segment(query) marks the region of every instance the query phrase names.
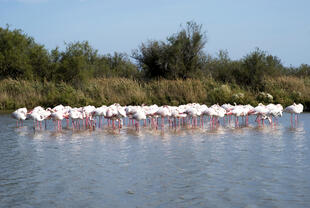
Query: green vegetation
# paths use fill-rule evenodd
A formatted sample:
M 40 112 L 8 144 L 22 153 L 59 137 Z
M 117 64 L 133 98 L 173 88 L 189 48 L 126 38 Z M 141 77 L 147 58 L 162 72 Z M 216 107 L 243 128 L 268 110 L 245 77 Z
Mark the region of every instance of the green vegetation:
M 155 40 L 144 43 L 130 55 L 119 53 L 102 55 L 85 41 L 81 42 L 67 43 L 65 50 L 61 51 L 58 47 L 50 51 L 46 49 L 20 30 L 10 30 L 8 26 L 0 29 L 0 110 L 11 110 L 24 106 L 31 108 L 37 105 L 52 106 L 59 104 L 78 106 L 89 104 L 96 105 L 119 103 L 123 105 L 134 104 L 148 104 L 155 103 L 159 105 L 168 104 L 177 105 L 192 102 L 211 104 L 216 103 L 248 103 L 255 105 L 259 102 L 267 103 L 272 102 L 288 105 L 294 102 L 300 102 L 304 104 L 306 109 L 310 111 L 310 65 L 303 64 L 298 67 L 284 67 L 279 58 L 257 48 L 239 60 L 231 60 L 226 51 L 220 51 L 216 57 L 208 55 L 203 50 L 207 43 L 206 34 L 202 31 L 202 26 L 189 21 L 179 32 L 170 36 L 164 41 Z
M 188 22 L 185 29 L 184 27 L 180 32 L 167 38 L 167 42 L 159 41 L 150 41 L 146 44 L 142 44 L 138 50 L 134 51 L 133 56 L 138 62 L 146 78 L 157 78 L 176 79 L 180 78 L 184 79 L 191 78 L 198 78 L 203 70 L 204 60 L 204 54 L 202 51 L 206 43 L 206 38 L 204 33 L 202 33 L 201 26 L 193 22 Z

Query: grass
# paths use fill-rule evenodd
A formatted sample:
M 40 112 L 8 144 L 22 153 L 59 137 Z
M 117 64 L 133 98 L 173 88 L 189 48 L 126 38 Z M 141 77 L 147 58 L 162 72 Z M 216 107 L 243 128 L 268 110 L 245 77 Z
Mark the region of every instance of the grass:
M 162 105 L 166 104 L 171 105 L 178 105 L 192 102 L 203 103 L 210 105 L 216 103 L 235 103 L 256 105 L 260 102 L 266 103 L 270 102 L 279 103 L 285 106 L 292 104 L 293 102 L 304 103 L 306 111 L 310 109 L 310 80 L 307 78 L 299 78 L 288 76 L 283 76 L 275 78 L 266 78 L 264 84 L 265 93 L 255 92 L 241 87 L 235 84 L 223 83 L 217 82 L 211 78 L 179 80 L 155 80 L 147 82 L 136 81 L 131 79 L 119 78 L 114 78 L 90 79 L 81 90 L 63 82 L 58 83 L 20 80 L 6 79 L 0 81 L 0 110 L 13 110 L 17 108 L 25 106 L 30 109 L 38 105 L 46 107 L 60 104 L 74 106 L 92 105 L 99 106 L 104 104 L 109 105 L 115 103 L 123 105 L 155 104 Z M 273 98 L 264 99 L 263 95 L 267 93 L 271 94 Z

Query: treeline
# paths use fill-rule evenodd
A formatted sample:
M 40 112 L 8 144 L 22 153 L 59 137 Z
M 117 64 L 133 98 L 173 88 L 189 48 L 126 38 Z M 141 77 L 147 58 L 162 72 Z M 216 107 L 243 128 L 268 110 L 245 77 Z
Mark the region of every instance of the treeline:
M 61 82 L 62 81 L 68 83 L 81 83 L 95 77 L 122 77 L 131 78 L 138 77 L 140 73 L 136 65 L 131 62 L 128 55 L 124 53 L 118 53 L 103 55 L 98 54 L 97 50 L 91 47 L 87 41 L 70 43 L 65 43 L 66 47 L 64 51 L 60 51 L 58 47 L 49 51 L 42 45 L 35 42 L 33 38 L 28 36 L 21 31 L 16 29 L 11 31 L 8 26 L 7 28 L 0 28 L 0 78 L 3 79 L 7 78 L 28 80 Z
M 0 29 L 0 77 L 3 87 L 0 91 L 8 96 L 11 100 L 0 99 L 1 109 L 13 108 L 14 97 L 11 96 L 14 90 L 7 88 L 7 83 L 17 83 L 23 81 L 29 87 L 36 83 L 36 86 L 55 86 L 44 89 L 50 93 L 59 86 L 65 86 L 77 93 L 82 92 L 86 94 L 93 91 L 88 89 L 92 82 L 104 84 L 99 80 L 101 79 L 108 83 L 113 78 L 115 83 L 122 83 L 126 80 L 138 83 L 139 88 L 151 98 L 156 93 L 150 89 L 150 83 L 164 83 L 180 97 L 169 98 L 169 96 L 160 100 L 153 99 L 142 99 L 128 102 L 127 104 L 151 101 L 160 104 L 182 103 L 187 101 L 185 93 L 179 93 L 180 87 L 176 88 L 165 82 L 177 84 L 190 82 L 197 84 L 195 80 L 200 80 L 201 86 L 205 91 L 203 98 L 193 98 L 191 102 L 210 102 L 212 96 L 217 98 L 214 102 L 222 103 L 235 101 L 240 102 L 236 97 L 245 96 L 244 100 L 248 100 L 253 103 L 266 101 L 283 103 L 296 102 L 301 102 L 310 108 L 310 86 L 310 65 L 303 64 L 298 67 L 288 67 L 283 65 L 280 59 L 258 48 L 238 60 L 232 60 L 229 56 L 227 51 L 219 51 L 216 57 L 206 53 L 207 36 L 201 25 L 194 22 L 187 22 L 179 31 L 163 40 L 150 40 L 142 44 L 129 55 L 124 53 L 100 54 L 87 41 L 66 43 L 63 51 L 57 47 L 48 51 L 43 45 L 36 43 L 34 39 L 18 29 L 10 30 L 9 26 Z M 97 98 L 102 98 L 102 94 L 95 97 L 85 95 L 85 103 L 99 103 Z M 263 97 L 268 93 L 274 96 L 272 100 Z M 109 103 L 114 99 L 103 98 L 102 102 Z M 70 97 L 70 93 L 65 94 L 60 91 L 59 96 Z M 73 103 L 83 103 L 72 98 Z M 212 95 L 216 92 L 223 96 Z M 49 104 L 44 101 L 39 101 L 43 104 Z M 131 96 L 127 92 L 124 96 Z M 68 99 L 65 103 L 72 103 Z M 300 88 L 296 88 L 296 82 Z M 130 92 L 130 89 L 122 89 Z

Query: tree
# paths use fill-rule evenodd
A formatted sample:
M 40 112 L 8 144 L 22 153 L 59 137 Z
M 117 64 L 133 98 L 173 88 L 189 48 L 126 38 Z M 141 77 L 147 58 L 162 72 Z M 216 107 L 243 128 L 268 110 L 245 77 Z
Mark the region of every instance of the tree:
M 138 64 L 144 73 L 145 77 L 151 78 L 168 77 L 168 73 L 167 64 L 164 57 L 165 50 L 165 45 L 163 42 L 155 41 L 149 41 L 146 43 L 142 43 L 138 50 L 134 51 L 133 56 L 133 58 L 137 60 Z
M 43 47 L 45 46 L 35 43 L 33 38 L 28 36 L 21 31 L 16 29 L 11 31 L 8 26 L 5 28 L 0 28 L 0 77 L 5 78 L 9 77 L 14 79 L 18 78 L 29 79 L 39 79 L 47 73 L 49 61 L 48 60 L 48 51 Z
M 194 77 L 197 73 L 202 67 L 201 57 L 204 53 L 202 51 L 206 43 L 206 37 L 205 32 L 202 32 L 202 25 L 198 25 L 197 23 L 193 22 L 187 22 L 186 27 L 181 29 L 181 31 L 174 35 L 168 38 L 169 43 L 172 57 L 172 62 L 170 65 L 172 71 L 178 71 L 178 77 L 185 79 L 190 77 Z
M 301 64 L 295 71 L 297 71 L 294 73 L 298 76 L 302 77 L 306 76 L 310 76 L 310 65 L 305 64 Z
M 244 57 L 242 61 L 242 67 L 239 71 L 235 71 L 235 76 L 238 83 L 246 86 L 250 86 L 252 88 L 256 90 L 263 91 L 264 89 L 263 81 L 266 76 L 276 76 L 281 74 L 283 70 L 283 67 L 281 63 L 280 59 L 275 56 L 269 55 L 257 48 L 254 52 L 252 52 Z
M 171 79 L 181 78 L 185 79 L 195 77 L 197 76 L 203 67 L 203 56 L 205 55 L 202 51 L 206 43 L 206 37 L 205 32 L 202 32 L 202 26 L 194 22 L 187 22 L 185 28 L 181 28 L 179 32 L 167 38 L 167 42 L 159 41 L 150 41 L 145 44 L 143 42 L 138 51 L 136 49 L 133 54 L 133 58 L 136 59 L 139 65 L 147 77 L 152 78 L 159 78 L 161 77 Z
M 87 41 L 79 42 L 72 43 L 66 43 L 66 50 L 60 54 L 60 58 L 56 56 L 55 58 L 59 59 L 59 66 L 56 73 L 57 75 L 57 79 L 62 81 L 71 83 L 76 86 L 81 84 L 87 80 L 88 78 L 93 76 L 94 67 L 96 62 L 98 58 L 97 51 L 91 47 Z M 58 55 L 56 50 L 53 55 Z
M 119 53 L 115 52 L 113 55 L 109 54 L 103 57 L 106 59 L 107 59 L 107 63 L 109 67 L 109 71 L 111 72 L 111 76 L 116 77 L 122 77 L 131 78 L 138 77 L 139 72 L 137 67 L 130 61 L 128 55 L 125 53 Z

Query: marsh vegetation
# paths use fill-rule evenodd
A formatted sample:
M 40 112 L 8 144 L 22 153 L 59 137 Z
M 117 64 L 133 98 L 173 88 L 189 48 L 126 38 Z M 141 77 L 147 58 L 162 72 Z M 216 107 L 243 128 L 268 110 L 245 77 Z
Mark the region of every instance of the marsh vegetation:
M 255 105 L 260 102 L 265 103 L 279 103 L 286 106 L 295 102 L 302 103 L 306 110 L 310 110 L 310 66 L 305 64 L 295 67 L 284 66 L 279 58 L 257 48 L 238 60 L 232 60 L 227 51 L 221 50 L 215 57 L 206 53 L 207 43 L 207 35 L 200 24 L 193 22 L 188 22 L 165 40 L 151 40 L 141 44 L 138 49 L 133 50 L 132 54 L 119 53 L 109 54 L 100 54 L 87 41 L 66 43 L 65 49 L 61 50 L 57 47 L 51 50 L 47 49 L 21 30 L 0 27 L 0 110 L 10 110 L 25 106 L 29 108 L 37 105 L 52 106 L 61 103 L 65 105 L 78 106 L 90 104 L 95 105 L 118 103 L 122 105 L 135 104 L 148 104 L 155 103 L 159 105 L 167 104 L 176 105 L 192 102 L 209 104 L 238 103 L 243 104 L 248 103 Z

